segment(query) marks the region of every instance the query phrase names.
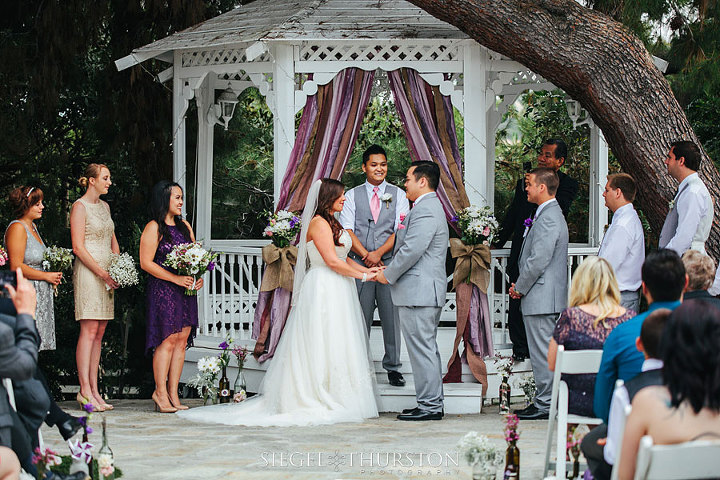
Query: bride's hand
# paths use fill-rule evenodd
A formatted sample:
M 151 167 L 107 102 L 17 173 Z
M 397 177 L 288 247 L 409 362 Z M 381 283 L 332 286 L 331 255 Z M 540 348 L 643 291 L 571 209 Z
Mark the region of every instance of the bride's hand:
M 378 273 L 377 271 L 371 271 L 376 269 L 375 268 L 373 269 L 371 269 L 370 273 L 367 273 L 367 276 L 366 281 L 375 281 L 376 278 Z
M 381 271 L 383 271 L 386 267 L 384 266 L 380 266 L 382 267 L 373 267 L 368 269 L 369 273 L 373 273 L 376 274 Z

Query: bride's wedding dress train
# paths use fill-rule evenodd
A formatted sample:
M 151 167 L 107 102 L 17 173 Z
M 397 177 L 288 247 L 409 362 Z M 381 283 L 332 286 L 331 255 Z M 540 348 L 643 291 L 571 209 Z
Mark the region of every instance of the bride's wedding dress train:
M 326 266 L 312 240 L 307 245 L 307 255 L 310 261 L 310 268 L 305 275 L 295 304 L 291 310 L 283 333 L 260 388 L 260 395 L 241 403 L 216 405 L 180 411 L 176 414 L 189 420 L 230 425 L 273 426 L 311 425 L 361 421 L 378 415 L 375 393 L 374 369 L 368 354 L 367 335 L 354 280 L 336 273 Z M 351 239 L 346 231 L 339 237 L 343 247 L 335 247 L 339 258 L 345 259 L 350 249 Z

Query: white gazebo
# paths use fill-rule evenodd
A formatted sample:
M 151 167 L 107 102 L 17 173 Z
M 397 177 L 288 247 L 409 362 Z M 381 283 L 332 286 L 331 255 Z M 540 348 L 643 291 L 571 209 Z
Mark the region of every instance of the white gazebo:
M 418 71 L 423 79 L 451 98 L 452 104 L 464 117 L 464 173 L 466 192 L 472 204 L 493 206 L 495 174 L 495 132 L 507 108 L 526 90 L 550 90 L 556 87 L 522 65 L 480 45 L 457 28 L 439 20 L 405 0 L 259 0 L 132 51 L 130 55 L 116 61 L 119 71 L 153 58 L 171 65 L 157 77 L 162 82 L 173 81 L 173 141 L 174 181 L 186 185 L 186 114 L 190 101 L 196 102 L 198 113 L 196 199 L 196 233 L 216 250 L 222 251 L 217 273 L 201 296 L 200 330 L 196 345 L 214 347 L 229 331 L 248 342 L 262 265 L 259 240 L 211 239 L 213 148 L 213 128 L 223 122 L 221 109 L 215 98 L 229 87 L 236 97 L 246 88 L 258 87 L 274 116 L 274 171 L 275 203 L 295 140 L 294 118 L 320 85 L 327 84 L 344 68 L 390 71 L 405 67 Z M 575 104 L 568 109 L 574 122 L 590 124 L 589 232 L 587 244 L 571 246 L 568 269 L 597 250 L 608 217 L 602 197 L 607 167 L 608 148 L 599 127 Z M 494 324 L 498 326 L 494 337 L 496 345 L 507 347 L 505 286 L 498 286 L 499 294 L 491 283 L 488 293 Z M 509 250 L 493 250 L 493 268 L 503 271 Z M 248 365 L 250 385 L 259 380 L 263 366 Z M 454 320 L 454 295 L 450 295 L 445 309 L 447 320 Z M 458 395 L 475 405 L 477 393 L 460 389 Z M 382 341 L 371 341 L 375 359 L 382 358 Z M 384 410 L 398 409 L 404 402 L 389 399 Z M 489 396 L 497 396 L 497 379 L 490 383 Z M 454 329 L 449 329 L 446 335 L 451 349 Z M 478 411 L 475 407 L 459 406 L 456 411 Z M 201 355 L 190 353 L 188 362 Z

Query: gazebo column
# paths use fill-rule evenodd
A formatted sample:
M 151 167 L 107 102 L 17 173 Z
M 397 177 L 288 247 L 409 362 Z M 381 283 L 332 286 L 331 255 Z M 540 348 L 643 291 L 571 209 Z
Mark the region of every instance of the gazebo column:
M 486 72 L 487 54 L 476 42 L 468 42 L 464 47 L 463 73 L 464 99 L 464 153 L 465 187 L 470 203 L 479 206 L 493 204 L 489 193 L 493 191 L 494 175 L 494 165 L 488 165 L 487 138 L 488 124 L 487 120 L 486 91 L 487 76 Z
M 196 195 L 196 214 L 195 219 L 197 240 L 211 240 L 212 193 L 214 132 L 215 122 L 208 118 L 209 111 L 214 106 L 215 74 L 211 72 L 203 80 L 196 89 L 195 94 L 198 117 L 197 164 Z
M 590 137 L 590 171 L 589 194 L 589 224 L 588 241 L 591 246 L 598 247 L 605 232 L 605 227 L 608 222 L 608 210 L 604 203 L 603 193 L 608 173 L 608 146 L 600 128 L 591 122 Z
M 179 184 L 185 191 L 186 171 L 186 136 L 185 116 L 188 106 L 187 92 L 185 86 L 185 80 L 179 76 L 181 71 L 181 54 L 175 50 L 174 55 L 173 82 L 173 111 L 172 128 L 173 136 L 172 140 L 173 152 L 173 180 Z M 183 204 L 183 213 L 186 214 L 186 208 Z
M 272 94 L 267 97 L 269 106 L 274 115 L 273 125 L 274 129 L 274 205 L 277 206 L 281 190 L 282 180 L 288 165 L 295 139 L 295 89 L 294 46 L 286 44 L 274 44 L 274 58 L 273 69 Z

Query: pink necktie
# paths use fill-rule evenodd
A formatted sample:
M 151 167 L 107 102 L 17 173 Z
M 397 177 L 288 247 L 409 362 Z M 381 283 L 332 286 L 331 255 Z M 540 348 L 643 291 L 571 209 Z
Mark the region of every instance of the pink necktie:
M 380 200 L 378 194 L 379 189 L 376 185 L 373 189 L 373 195 L 370 202 L 370 207 L 374 222 L 377 223 L 380 211 Z

